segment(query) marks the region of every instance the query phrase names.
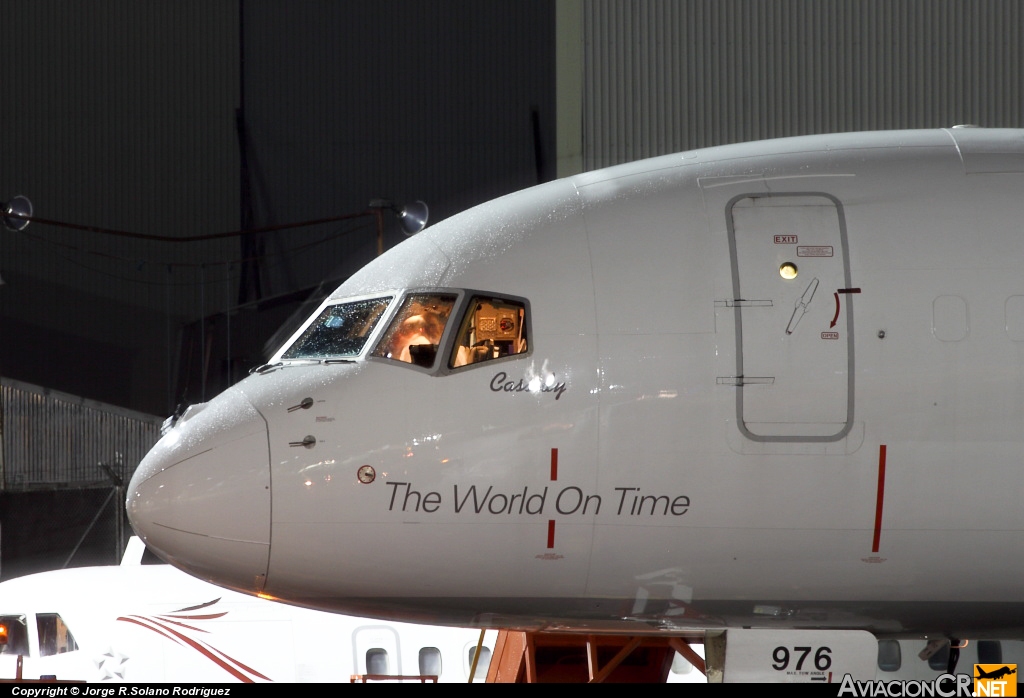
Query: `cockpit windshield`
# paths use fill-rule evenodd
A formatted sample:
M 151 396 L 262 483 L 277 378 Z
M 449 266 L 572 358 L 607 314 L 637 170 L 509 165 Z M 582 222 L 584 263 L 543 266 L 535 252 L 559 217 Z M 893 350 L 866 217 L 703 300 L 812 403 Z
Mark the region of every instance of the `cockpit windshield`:
M 281 355 L 281 359 L 314 359 L 353 358 L 358 356 L 392 298 L 386 297 L 334 304 L 326 307 L 317 318 L 287 350 Z
M 434 367 L 450 318 L 454 327 L 449 333 L 454 341 L 444 339 L 447 370 L 456 369 L 493 360 L 527 353 L 529 347 L 527 339 L 527 306 L 525 300 L 484 294 L 463 295 L 464 301 L 456 309 L 459 293 L 421 292 L 408 294 L 370 355 L 427 368 Z M 454 321 L 461 315 L 456 326 Z
M 526 327 L 526 307 L 522 301 L 486 296 L 473 296 L 468 304 L 456 340 L 449 364 L 450 369 L 524 353 L 528 350 Z
M 494 360 L 528 353 L 529 308 L 525 299 L 451 289 L 431 291 L 413 291 L 404 296 L 397 310 L 387 312 L 395 296 L 339 302 L 326 306 L 298 337 L 280 356 L 281 360 L 349 361 L 357 359 L 365 349 L 367 340 L 374 334 L 380 336 L 369 356 L 429 369 L 436 367 L 442 373 Z M 389 318 L 384 331 L 374 332 L 386 312 Z M 439 352 L 444 352 L 439 363 Z
M 29 642 L 27 620 L 25 614 L 0 616 L 0 654 L 19 655 L 29 655 Z
M 432 367 L 444 330 L 457 296 L 453 294 L 437 293 L 418 293 L 409 295 L 403 303 L 384 336 L 371 355 L 414 364 L 423 367 Z

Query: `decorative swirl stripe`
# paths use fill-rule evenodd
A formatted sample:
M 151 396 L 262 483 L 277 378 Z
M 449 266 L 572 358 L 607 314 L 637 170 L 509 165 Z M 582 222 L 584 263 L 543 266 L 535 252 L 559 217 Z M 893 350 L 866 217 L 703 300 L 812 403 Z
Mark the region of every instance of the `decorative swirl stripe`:
M 172 624 L 192 631 L 208 633 L 209 631 L 187 625 L 164 617 L 122 616 L 116 620 L 138 625 L 181 645 L 190 647 L 240 681 L 253 684 L 257 678 L 271 682 L 270 678 L 206 643 L 189 637 L 171 626 Z M 222 613 L 190 617 L 196 619 L 205 619 L 220 618 L 228 613 Z M 184 611 L 196 609 L 211 605 L 217 601 L 183 610 Z

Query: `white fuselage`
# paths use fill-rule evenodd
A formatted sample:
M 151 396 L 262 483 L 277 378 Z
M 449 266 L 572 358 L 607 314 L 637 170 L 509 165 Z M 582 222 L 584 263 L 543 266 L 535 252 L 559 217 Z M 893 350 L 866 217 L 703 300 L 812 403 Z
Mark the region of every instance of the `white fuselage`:
M 345 360 L 289 360 L 285 348 L 264 368 L 182 419 L 142 462 L 132 481 L 127 507 L 134 527 L 153 549 L 184 570 L 233 588 L 342 612 L 484 626 L 611 626 L 623 622 L 676 631 L 731 626 L 864 628 L 877 633 L 936 632 L 1021 636 L 1024 468 L 1024 131 L 958 129 L 804 137 L 694 151 L 588 173 L 507 196 L 435 225 L 374 261 L 338 288 L 326 305 L 354 299 L 392 299 L 360 352 Z M 524 301 L 528 349 L 479 363 L 454 366 L 460 319 L 476 291 Z M 449 293 L 454 299 L 435 363 L 427 368 L 371 355 L 408 292 Z M 797 267 L 795 279 L 779 274 L 787 264 Z
M 0 681 L 20 678 L 36 681 L 43 677 L 67 681 L 150 683 L 184 683 L 349 682 L 354 675 L 435 676 L 441 682 L 467 682 L 478 642 L 484 640 L 473 681 L 484 681 L 495 633 L 481 637 L 478 630 L 390 623 L 314 611 L 234 593 L 199 581 L 165 564 L 65 569 L 29 575 L 0 583 L 0 623 L 9 627 L 9 644 L 0 645 Z

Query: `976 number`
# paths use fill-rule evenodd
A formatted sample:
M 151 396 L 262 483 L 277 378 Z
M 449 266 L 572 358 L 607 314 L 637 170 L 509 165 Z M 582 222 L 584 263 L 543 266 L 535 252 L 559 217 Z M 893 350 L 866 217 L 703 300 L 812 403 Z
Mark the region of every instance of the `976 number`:
M 804 664 L 814 648 L 809 646 L 793 647 L 791 652 L 787 646 L 778 646 L 774 650 L 772 655 L 773 659 L 772 668 L 782 672 L 789 667 L 791 659 L 795 659 L 795 670 L 799 671 L 803 669 Z M 830 647 L 823 646 L 814 651 L 813 659 L 814 667 L 821 672 L 830 668 L 832 663 Z

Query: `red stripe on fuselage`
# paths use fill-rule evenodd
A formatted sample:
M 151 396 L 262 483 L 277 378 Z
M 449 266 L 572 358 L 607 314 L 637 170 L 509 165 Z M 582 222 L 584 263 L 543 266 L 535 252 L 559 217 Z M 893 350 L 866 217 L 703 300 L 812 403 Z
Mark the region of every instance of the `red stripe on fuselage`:
M 268 681 L 272 680 L 259 672 L 205 643 L 192 639 L 172 628 L 167 626 L 153 618 L 127 617 L 120 617 L 116 620 L 133 623 L 176 641 L 187 645 L 217 665 L 240 681 L 247 683 L 254 683 L 252 676 Z M 250 676 L 245 675 L 242 671 L 249 672 Z
M 876 504 L 876 508 L 872 552 L 878 553 L 880 545 L 880 538 L 884 497 L 885 476 L 886 462 L 886 444 L 880 445 L 879 455 L 878 476 Z

